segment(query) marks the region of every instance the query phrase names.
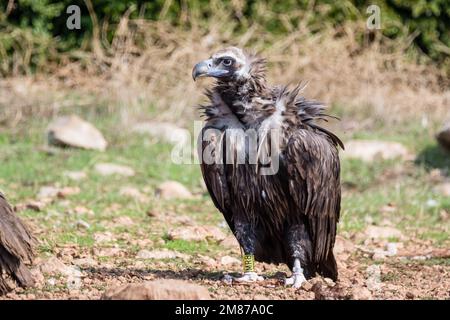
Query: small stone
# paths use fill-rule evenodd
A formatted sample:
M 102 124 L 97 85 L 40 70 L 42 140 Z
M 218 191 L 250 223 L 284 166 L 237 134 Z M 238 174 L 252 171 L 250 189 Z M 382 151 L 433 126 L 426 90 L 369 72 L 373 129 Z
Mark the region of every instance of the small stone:
M 38 193 L 37 198 L 41 200 L 46 200 L 58 197 L 59 198 L 64 198 L 68 196 L 78 194 L 81 190 L 77 187 L 69 187 L 59 188 L 51 186 L 43 186 L 45 187 L 41 187 Z
M 157 196 L 163 199 L 191 199 L 193 196 L 191 192 L 184 186 L 180 183 L 175 181 L 167 181 L 161 184 L 160 184 L 156 190 L 156 196 Z
M 450 213 L 446 210 L 441 210 L 439 216 L 441 221 L 445 222 L 449 220 L 450 216 Z
M 180 253 L 175 251 L 171 251 L 166 249 L 160 250 L 155 250 L 151 251 L 143 249 L 144 250 L 141 250 L 137 253 L 136 258 L 141 259 L 171 259 L 180 258 L 184 260 L 186 260 L 190 258 L 190 256 L 185 254 Z
M 426 206 L 430 208 L 434 208 L 438 206 L 439 204 L 439 202 L 434 199 L 428 199 L 426 202 Z
M 94 211 L 88 208 L 81 206 L 77 206 L 73 209 L 73 213 L 75 213 L 77 215 L 87 215 L 91 216 L 94 215 Z
M 335 286 L 335 282 L 331 279 L 326 277 L 326 278 L 323 279 L 326 284 L 331 287 Z
M 115 175 L 119 175 L 128 177 L 133 176 L 135 175 L 135 171 L 130 167 L 127 166 L 110 163 L 99 163 L 95 165 L 95 169 L 97 173 L 104 176 Z
M 94 249 L 94 255 L 98 256 L 99 257 L 110 257 L 119 256 L 123 253 L 121 249 L 119 248 L 102 248 L 98 249 Z
M 52 198 L 56 197 L 60 189 L 52 186 L 45 186 L 41 187 L 37 195 L 37 198 L 40 199 L 45 199 Z
M 75 181 L 79 181 L 85 179 L 87 176 L 85 172 L 81 171 L 66 171 L 65 173 L 64 171 L 64 176 L 68 177 L 70 179 Z
M 450 197 L 450 182 L 446 182 L 437 186 L 436 188 L 439 193 L 446 197 Z
M 76 226 L 79 228 L 84 229 L 88 229 L 90 228 L 90 224 L 83 220 L 79 220 L 76 222 Z
M 406 147 L 399 143 L 393 142 L 382 141 L 372 140 L 352 140 L 345 143 L 345 150 L 343 153 L 343 158 L 355 158 L 360 159 L 367 162 L 371 162 L 378 159 L 382 160 L 386 160 L 400 158 L 406 160 L 412 158 L 411 154 L 409 152 Z
M 360 300 L 370 300 L 374 299 L 372 297 L 371 291 L 364 287 L 359 288 L 357 287 L 355 288 L 353 288 L 352 293 L 353 299 Z
M 92 267 L 98 265 L 97 261 L 92 258 L 88 257 L 84 258 L 80 258 L 72 260 L 72 264 L 76 265 L 77 266 L 88 267 Z
M 356 249 L 354 244 L 349 240 L 343 237 L 338 235 L 337 237 L 336 235 L 336 240 L 334 246 L 334 251 L 333 249 L 334 254 L 349 253 L 354 253 Z
M 373 223 L 374 221 L 372 216 L 369 215 L 365 215 L 364 220 L 365 224 L 368 225 L 374 224 Z
M 391 214 L 397 211 L 397 206 L 396 206 L 392 204 L 387 204 L 389 205 L 386 205 L 382 207 L 381 207 L 380 211 L 383 213 L 387 214 Z
M 376 291 L 380 289 L 381 287 L 381 270 L 379 265 L 374 264 L 367 267 L 366 272 L 367 277 L 366 280 L 366 285 L 368 289 L 372 291 Z
M 159 210 L 152 209 L 148 209 L 146 212 L 146 215 L 149 217 L 156 218 L 154 217 L 159 217 L 161 216 L 161 212 L 157 211 Z
M 365 231 L 367 238 L 378 239 L 398 238 L 400 239 L 404 238 L 404 237 L 401 231 L 396 228 L 384 226 L 386 227 L 374 226 L 368 226 Z
M 386 244 L 386 252 L 388 256 L 393 256 L 397 255 L 398 251 L 398 244 L 396 243 L 390 242 Z
M 116 225 L 125 226 L 133 226 L 135 223 L 130 217 L 126 216 L 122 216 L 120 217 L 114 218 L 113 221 Z
M 100 243 L 109 242 L 114 240 L 114 237 L 112 233 L 110 232 L 104 232 L 102 233 L 95 233 L 94 236 L 93 236 L 96 243 Z
M 239 248 L 240 246 L 237 240 L 234 236 L 230 235 L 231 236 L 228 236 L 220 242 L 220 246 L 221 245 L 227 248 Z
M 217 266 L 217 262 L 212 258 L 207 256 L 201 255 L 199 255 L 198 258 L 199 262 L 208 267 L 212 268 Z
M 81 278 L 78 276 L 74 276 L 72 275 L 68 277 L 66 283 L 66 287 L 70 290 L 78 290 L 81 288 L 82 284 Z
M 38 288 L 43 287 L 41 286 L 45 284 L 45 278 L 39 267 L 34 267 L 36 268 L 31 269 L 31 274 L 32 272 L 33 279 L 35 282 L 35 286 Z
M 26 203 L 26 209 L 32 210 L 38 212 L 42 211 L 45 207 L 46 206 L 46 202 L 42 201 L 28 201 L 30 202 Z
M 306 291 L 310 291 L 312 289 L 313 285 L 308 281 L 304 281 L 301 286 L 301 288 L 305 290 Z
M 220 229 L 216 227 L 210 226 L 185 226 L 173 229 L 168 231 L 168 235 L 169 239 L 174 240 L 199 241 L 209 240 L 213 240 L 217 242 L 221 241 L 226 238 L 226 237 Z
M 136 188 L 128 186 L 124 187 L 122 187 L 119 192 L 120 195 L 123 196 L 130 198 L 131 198 L 140 202 L 148 202 L 149 200 L 149 198 L 145 195 L 143 194 Z
M 143 134 L 147 134 L 163 142 L 174 144 L 182 145 L 187 144 L 190 140 L 190 134 L 188 130 L 180 128 L 175 125 L 171 123 L 163 122 L 143 122 L 133 125 L 132 131 Z
M 58 275 L 60 274 L 67 275 L 79 273 L 75 268 L 68 266 L 65 265 L 65 264 L 55 257 L 51 257 L 47 260 L 42 262 L 39 266 L 40 270 L 43 274 Z
M 410 299 L 414 299 L 415 297 L 415 295 L 411 292 L 407 292 L 406 294 L 406 298 Z
M 64 198 L 68 196 L 75 195 L 80 193 L 80 188 L 78 187 L 65 187 L 58 190 L 57 195 L 60 198 Z
M 384 250 L 376 249 L 373 254 L 372 257 L 373 260 L 383 260 L 385 259 L 387 254 L 386 253 Z

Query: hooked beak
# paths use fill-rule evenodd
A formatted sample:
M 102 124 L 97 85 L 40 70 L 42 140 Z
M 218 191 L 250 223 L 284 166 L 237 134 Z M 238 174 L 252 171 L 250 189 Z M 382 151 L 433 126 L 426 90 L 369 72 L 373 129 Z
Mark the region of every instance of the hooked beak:
M 203 77 L 214 77 L 219 78 L 224 76 L 228 74 L 228 70 L 219 69 L 214 67 L 213 68 L 213 63 L 212 59 L 207 59 L 196 64 L 194 67 L 192 72 L 192 76 L 194 81 L 198 78 Z

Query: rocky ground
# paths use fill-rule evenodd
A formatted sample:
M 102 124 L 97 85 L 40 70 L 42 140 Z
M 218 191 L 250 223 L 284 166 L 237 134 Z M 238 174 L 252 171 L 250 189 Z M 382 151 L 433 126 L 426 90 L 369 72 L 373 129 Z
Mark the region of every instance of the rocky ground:
M 339 280 L 335 283 L 330 279 L 317 277 L 310 280 L 297 290 L 283 285 L 284 278 L 290 273 L 285 266 L 257 263 L 257 271 L 265 277 L 264 281 L 247 284 L 229 283 L 223 280 L 226 273 L 236 275 L 241 271 L 238 247 L 224 247 L 221 257 L 196 254 L 190 255 L 171 250 L 141 250 L 136 254 L 113 247 L 90 251 L 74 245 L 57 248 L 54 256 L 38 259 L 33 272 L 38 282 L 36 288 L 24 290 L 19 288 L 6 295 L 3 299 L 98 299 L 103 297 L 120 298 L 114 290 L 128 284 L 142 284 L 152 280 L 175 279 L 186 281 L 171 288 L 187 292 L 184 297 L 190 298 L 200 289 L 184 287 L 191 283 L 197 284 L 207 289 L 211 298 L 216 299 L 434 299 L 450 299 L 450 268 L 448 264 L 450 253 L 448 249 L 430 249 L 430 244 L 413 241 L 402 243 L 398 251 L 376 256 L 377 248 L 387 241 L 375 239 L 363 247 L 354 245 L 352 241 L 339 237 L 336 250 L 340 275 Z M 147 289 L 138 286 L 126 288 L 127 295 L 141 297 Z M 164 282 L 159 282 L 156 287 L 164 286 Z M 225 238 L 225 242 L 232 242 L 230 238 Z M 390 242 L 389 248 L 396 248 Z
M 181 165 L 170 162 L 171 138 L 157 130 L 157 136 L 149 129 L 155 125 L 141 124 L 130 131 L 113 129 L 109 123 L 99 124 L 107 139 L 90 126 L 100 141 L 76 141 L 78 149 L 60 147 L 70 145 L 71 133 L 51 126 L 56 135 L 52 140 L 56 146 L 44 146 L 41 139 L 43 128 L 38 125 L 25 133 L 0 132 L 0 145 L 4 151 L 0 156 L 0 184 L 19 214 L 31 227 L 39 240 L 36 259 L 32 267 L 36 280 L 35 288 L 17 288 L 0 299 L 89 299 L 134 297 L 165 298 L 169 287 L 184 288 L 177 294 L 183 297 L 210 297 L 214 299 L 450 299 L 450 255 L 449 228 L 450 222 L 449 157 L 428 137 L 403 142 L 385 141 L 347 136 L 347 149 L 343 156 L 343 210 L 335 249 L 340 273 L 338 282 L 318 277 L 310 280 L 297 290 L 284 286 L 283 282 L 289 271 L 286 266 L 257 263 L 256 269 L 266 280 L 257 283 L 240 284 L 223 281 L 226 273 L 237 275 L 241 270 L 239 247 L 212 203 L 202 183 L 197 165 Z M 183 284 L 161 281 L 152 284 L 147 281 L 168 279 L 183 280 Z M 185 136 L 186 131 L 172 129 L 165 130 Z M 80 119 L 70 118 L 71 123 L 84 126 Z M 200 286 L 187 286 L 186 282 Z

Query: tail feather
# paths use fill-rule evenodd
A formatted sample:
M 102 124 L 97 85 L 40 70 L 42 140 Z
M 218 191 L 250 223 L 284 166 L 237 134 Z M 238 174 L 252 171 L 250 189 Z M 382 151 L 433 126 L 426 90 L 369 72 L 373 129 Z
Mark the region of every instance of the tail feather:
M 318 271 L 319 274 L 324 277 L 327 277 L 335 281 L 338 279 L 338 273 L 337 264 L 333 253 L 331 249 L 329 255 L 328 253 L 327 259 L 323 261 L 319 264 Z

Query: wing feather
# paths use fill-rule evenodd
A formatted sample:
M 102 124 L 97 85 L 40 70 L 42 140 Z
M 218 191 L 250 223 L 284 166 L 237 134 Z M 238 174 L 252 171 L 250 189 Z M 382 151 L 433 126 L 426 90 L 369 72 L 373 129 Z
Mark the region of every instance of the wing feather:
M 285 155 L 289 178 L 289 191 L 301 213 L 307 217 L 309 226 L 309 232 L 312 239 L 314 251 L 314 260 L 318 262 L 326 259 L 334 244 L 336 233 L 336 226 L 339 219 L 341 194 L 339 177 L 340 167 L 337 148 L 333 140 L 321 132 L 311 129 L 300 129 L 291 136 L 287 145 Z
M 223 134 L 213 139 L 208 139 L 210 138 L 203 139 L 205 133 L 208 128 L 206 127 L 202 129 L 198 142 L 198 146 L 199 158 L 202 159 L 200 165 L 203 178 L 206 186 L 216 208 L 222 213 L 230 228 L 234 232 L 235 229 L 232 217 L 232 212 L 230 202 L 230 193 L 228 188 L 225 170 L 225 165 L 216 162 L 210 163 L 203 159 L 205 149 L 211 152 L 212 156 L 216 156 L 216 153 L 222 150 L 220 147 L 223 143 Z M 223 158 L 223 154 L 219 154 L 218 156 Z
M 4 273 L 16 281 L 22 286 L 31 286 L 34 282 L 31 273 L 24 264 L 24 261 L 32 262 L 33 254 L 33 248 L 35 240 L 21 220 L 16 215 L 4 196 L 0 192 L 0 294 L 9 290 L 9 287 L 4 277 Z

